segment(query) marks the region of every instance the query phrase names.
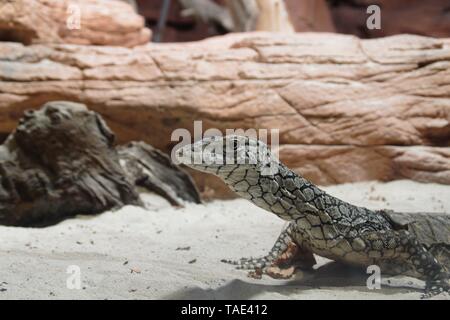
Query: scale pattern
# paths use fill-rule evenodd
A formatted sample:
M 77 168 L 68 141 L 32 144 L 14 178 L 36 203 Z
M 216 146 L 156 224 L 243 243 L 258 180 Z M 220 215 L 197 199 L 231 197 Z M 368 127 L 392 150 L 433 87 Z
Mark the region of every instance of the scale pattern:
M 355 265 L 378 265 L 383 273 L 406 274 L 426 280 L 426 290 L 429 296 L 444 292 L 449 292 L 449 276 L 446 270 L 424 246 L 407 230 L 397 229 L 381 211 L 373 211 L 366 208 L 355 206 L 330 195 L 288 168 L 277 160 L 277 170 L 272 174 L 261 174 L 264 164 L 258 163 L 254 165 L 226 162 L 221 165 L 194 165 L 193 168 L 215 174 L 219 177 L 234 191 L 243 198 L 289 222 L 288 227 L 284 230 L 267 256 L 260 258 L 244 258 L 239 261 L 223 261 L 235 264 L 241 269 L 266 269 L 285 250 L 291 240 L 302 249 L 333 260 Z M 262 142 L 248 139 L 245 141 L 246 151 L 242 153 L 251 158 L 248 146 L 254 144 L 260 149 Z M 203 139 L 203 148 L 210 143 L 217 143 L 217 139 Z M 239 152 L 239 148 L 235 146 L 235 155 Z M 270 156 L 268 148 L 264 151 Z

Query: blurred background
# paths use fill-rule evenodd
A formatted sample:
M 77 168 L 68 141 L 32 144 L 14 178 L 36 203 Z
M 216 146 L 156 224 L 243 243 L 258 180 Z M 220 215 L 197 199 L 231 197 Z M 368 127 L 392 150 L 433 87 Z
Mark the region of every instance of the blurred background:
M 230 32 L 257 31 L 302 32 L 310 31 L 333 32 L 355 35 L 362 38 L 373 38 L 405 33 L 439 37 L 446 37 L 450 35 L 450 2 L 445 0 L 432 0 L 428 1 L 412 0 L 282 0 L 129 0 L 141 15 L 145 17 L 146 23 L 154 32 L 154 40 L 165 42 L 192 41 Z M 370 30 L 366 26 L 367 14 L 366 10 L 369 5 L 377 5 L 382 9 L 383 28 Z M 165 18 L 164 28 L 158 27 L 161 17 Z

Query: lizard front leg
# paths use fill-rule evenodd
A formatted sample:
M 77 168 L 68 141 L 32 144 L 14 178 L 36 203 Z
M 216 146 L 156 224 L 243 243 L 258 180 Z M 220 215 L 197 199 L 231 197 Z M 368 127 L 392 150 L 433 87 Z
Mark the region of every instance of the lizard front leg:
M 243 258 L 237 261 L 227 260 L 220 260 L 223 262 L 235 265 L 237 269 L 253 270 L 248 275 L 252 277 L 259 278 L 264 273 L 274 278 L 289 278 L 294 274 L 296 269 L 299 268 L 305 269 L 310 268 L 316 263 L 315 259 L 311 251 L 297 241 L 295 241 L 291 235 L 295 227 L 295 223 L 290 223 L 286 229 L 282 231 L 280 235 L 270 251 L 267 255 L 259 258 Z

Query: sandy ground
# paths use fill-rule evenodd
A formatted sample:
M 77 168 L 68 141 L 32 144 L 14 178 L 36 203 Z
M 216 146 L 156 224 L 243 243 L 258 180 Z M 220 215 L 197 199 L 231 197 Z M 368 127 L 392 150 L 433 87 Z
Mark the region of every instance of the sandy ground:
M 143 198 L 148 206 L 147 210 L 137 207 L 128 206 L 114 212 L 108 212 L 95 216 L 78 216 L 51 227 L 36 229 L 28 228 L 0 227 L 1 240 L 0 249 L 0 299 L 224 299 L 419 299 L 424 282 L 408 277 L 383 278 L 383 287 L 379 290 L 368 290 L 365 285 L 367 276 L 363 271 L 345 268 L 320 257 L 316 272 L 298 273 L 293 280 L 275 280 L 265 276 L 260 280 L 248 278 L 245 271 L 235 270 L 233 266 L 221 263 L 220 259 L 263 255 L 270 248 L 284 225 L 283 221 L 243 200 L 217 201 L 201 205 L 189 205 L 181 209 L 173 208 L 163 199 L 151 194 L 143 194 Z M 378 209 L 383 208 L 408 211 L 450 212 L 450 186 L 417 183 L 409 181 L 397 181 L 384 184 L 374 182 L 342 185 L 323 188 L 332 194 L 352 203 Z M 81 289 L 68 289 L 66 283 L 68 277 L 67 268 L 72 265 L 79 266 L 81 273 Z

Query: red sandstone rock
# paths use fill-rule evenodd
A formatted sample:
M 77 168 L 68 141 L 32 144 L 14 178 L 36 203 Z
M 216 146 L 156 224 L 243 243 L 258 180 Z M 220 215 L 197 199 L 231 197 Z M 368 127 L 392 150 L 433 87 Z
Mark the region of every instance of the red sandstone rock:
M 121 1 L 103 0 L 15 0 L 0 3 L 0 40 L 16 41 L 28 44 L 33 43 L 58 43 L 106 45 L 117 45 L 130 47 L 146 43 L 150 40 L 151 31 L 144 26 L 144 19 L 136 13 L 130 5 Z M 79 17 L 79 24 L 75 21 Z
M 69 100 L 80 101 L 101 114 L 116 133 L 119 141 L 143 140 L 167 152 L 177 143 L 170 141 L 171 132 L 177 128 L 193 129 L 193 120 L 203 120 L 203 129 L 214 127 L 223 130 L 230 128 L 276 128 L 280 129 L 281 159 L 316 183 L 325 184 L 369 180 L 388 180 L 406 178 L 427 182 L 450 183 L 450 40 L 405 35 L 372 40 L 361 40 L 352 36 L 310 33 L 287 35 L 261 33 L 228 35 L 194 43 L 176 44 L 151 44 L 133 48 L 62 45 L 33 45 L 27 47 L 17 43 L 3 43 L 0 47 L 0 133 L 6 134 L 15 128 L 17 121 L 25 108 L 38 108 L 46 100 Z M 209 185 L 214 190 L 221 190 L 221 184 L 202 175 L 198 180 L 201 186 Z

